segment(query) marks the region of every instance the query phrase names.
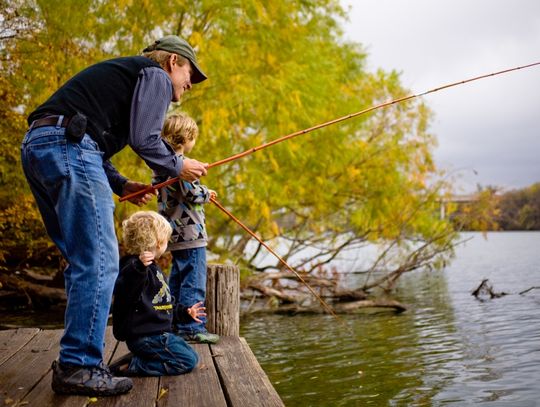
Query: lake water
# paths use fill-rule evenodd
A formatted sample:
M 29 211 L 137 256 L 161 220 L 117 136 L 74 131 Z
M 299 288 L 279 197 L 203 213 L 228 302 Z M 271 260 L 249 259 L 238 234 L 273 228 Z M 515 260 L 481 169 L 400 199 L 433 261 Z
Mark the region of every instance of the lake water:
M 486 240 L 481 234 L 473 233 L 462 235 L 471 240 L 457 249 L 457 255 L 451 265 L 441 272 L 417 272 L 404 276 L 399 285 L 395 298 L 411 307 L 406 313 L 396 314 L 390 311 L 365 312 L 345 317 L 352 333 L 337 324 L 331 316 L 308 316 L 254 315 L 242 319 L 241 331 L 278 392 L 287 406 L 439 406 L 443 405 L 540 406 L 540 288 L 521 295 L 517 294 L 533 286 L 540 286 L 540 232 L 500 232 L 487 234 Z M 485 301 L 476 300 L 470 293 L 487 277 L 495 290 L 511 293 L 507 296 Z

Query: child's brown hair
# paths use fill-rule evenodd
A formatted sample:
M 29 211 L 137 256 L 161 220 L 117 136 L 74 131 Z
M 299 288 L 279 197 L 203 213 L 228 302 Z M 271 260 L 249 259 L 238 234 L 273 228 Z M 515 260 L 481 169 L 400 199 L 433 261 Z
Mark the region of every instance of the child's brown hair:
M 165 122 L 162 129 L 162 136 L 171 146 L 174 150 L 178 150 L 180 146 L 184 145 L 188 142 L 197 138 L 199 133 L 197 124 L 191 117 L 183 113 L 175 114 L 168 117 Z

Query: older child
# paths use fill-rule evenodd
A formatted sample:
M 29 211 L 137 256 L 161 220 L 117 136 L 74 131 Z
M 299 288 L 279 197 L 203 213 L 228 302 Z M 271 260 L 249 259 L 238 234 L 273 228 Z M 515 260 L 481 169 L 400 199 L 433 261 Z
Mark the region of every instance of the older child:
M 172 252 L 173 262 L 169 282 L 172 294 L 181 305 L 186 306 L 191 304 L 205 301 L 206 285 L 206 254 L 207 236 L 205 228 L 205 218 L 203 204 L 209 202 L 210 196 L 215 196 L 215 192 L 198 182 L 181 181 L 160 190 L 158 196 L 159 212 L 168 219 L 173 227 L 173 232 L 168 248 Z M 192 118 L 184 114 L 171 115 L 166 121 L 162 129 L 162 138 L 168 142 L 180 158 L 184 158 L 184 154 L 190 153 L 195 144 L 198 134 L 198 127 Z M 219 340 L 219 336 L 208 332 L 205 326 L 206 320 L 203 316 L 201 324 L 194 321 L 176 323 L 176 330 L 184 339 L 201 343 L 215 343 Z M 165 181 L 166 177 L 154 177 L 154 183 L 159 183 Z
M 169 288 L 159 266 L 155 262 L 165 251 L 173 229 L 164 217 L 152 211 L 138 211 L 122 222 L 124 243 L 127 254 L 120 261 L 120 273 L 114 289 L 113 316 L 113 334 L 119 340 L 125 340 L 131 353 L 110 365 L 114 374 L 149 376 L 176 375 L 189 372 L 196 366 L 198 359 L 196 352 L 183 339 L 172 332 L 172 322 L 193 320 L 201 322 L 199 318 L 206 315 L 200 301 L 188 308 L 181 305 L 173 305 Z

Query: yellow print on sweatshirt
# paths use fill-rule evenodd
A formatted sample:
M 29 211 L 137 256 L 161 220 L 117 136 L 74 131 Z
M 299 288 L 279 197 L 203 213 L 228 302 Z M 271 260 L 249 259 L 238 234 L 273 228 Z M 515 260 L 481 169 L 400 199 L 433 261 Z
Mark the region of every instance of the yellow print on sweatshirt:
M 172 300 L 169 287 L 167 283 L 164 278 L 163 274 L 159 271 L 156 271 L 156 275 L 158 279 L 161 283 L 161 287 L 157 294 L 153 297 L 152 304 L 158 304 L 163 302 L 164 298 L 166 303 L 167 301 L 169 304 Z
M 159 305 L 153 306 L 154 309 L 158 311 L 163 310 L 168 310 L 173 308 L 172 304 L 167 304 L 165 305 Z

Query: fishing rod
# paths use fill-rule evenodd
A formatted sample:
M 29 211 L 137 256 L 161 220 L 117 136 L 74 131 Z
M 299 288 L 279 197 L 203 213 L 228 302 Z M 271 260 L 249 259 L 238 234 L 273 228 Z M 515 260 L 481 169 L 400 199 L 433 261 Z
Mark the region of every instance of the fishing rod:
M 491 73 L 478 76 L 444 85 L 419 93 L 398 98 L 367 108 L 363 110 L 322 123 L 309 128 L 292 133 L 234 155 L 216 162 L 209 164 L 208 168 L 212 168 L 244 157 L 266 148 L 301 135 L 353 118 L 379 109 L 419 97 L 445 89 L 486 78 L 539 65 L 540 61 L 530 64 L 507 69 Z M 180 180 L 180 177 L 175 177 L 161 183 L 149 186 L 139 191 L 120 197 L 120 201 L 131 199 L 147 193 L 152 193 L 156 190 L 172 184 Z
M 280 256 L 257 235 L 249 228 L 224 207 L 214 198 L 210 196 L 210 201 L 243 229 L 251 236 L 255 239 L 273 255 L 290 271 L 307 287 L 310 292 L 319 302 L 327 312 L 343 323 L 343 325 L 349 328 L 338 316 L 333 310 L 313 289 L 297 271 L 293 268 Z

